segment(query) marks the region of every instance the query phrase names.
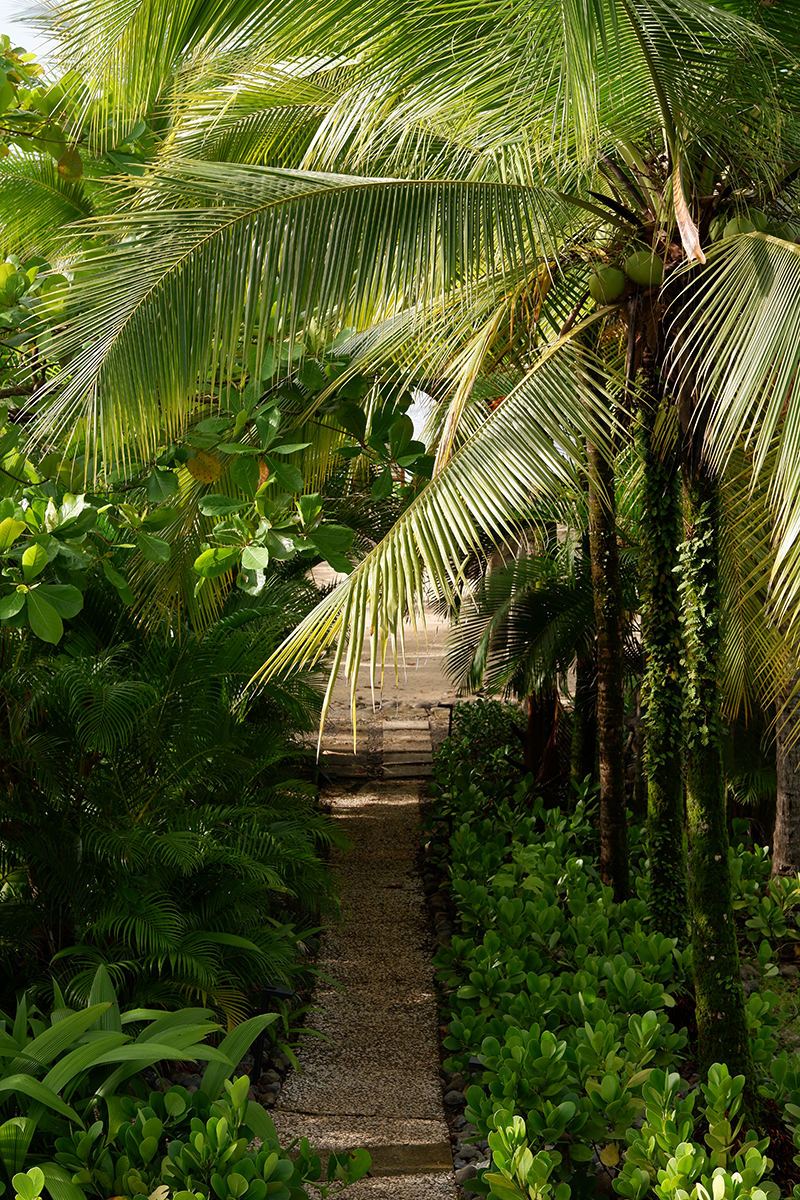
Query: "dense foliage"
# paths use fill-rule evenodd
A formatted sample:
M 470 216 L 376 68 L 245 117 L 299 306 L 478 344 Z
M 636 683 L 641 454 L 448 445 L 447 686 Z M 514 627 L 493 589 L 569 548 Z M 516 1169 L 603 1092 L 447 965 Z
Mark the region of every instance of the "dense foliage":
M 742 1121 L 775 1124 L 766 1106 L 775 1101 L 800 1152 L 797 1062 L 778 1046 L 777 1030 L 795 1015 L 791 995 L 769 989 L 780 959 L 796 945 L 800 879 L 769 880 L 769 853 L 745 841 L 730 851 L 738 931 L 748 969 L 761 985 L 748 996 L 746 1011 L 763 1108 L 745 1115 L 742 1102 L 743 1077 L 731 1078 L 724 1063 L 710 1068 L 707 1079 L 697 1080 L 691 946 L 654 931 L 649 910 L 645 834 L 639 826 L 630 829 L 635 895 L 619 905 L 597 868 L 596 801 L 590 792 L 577 797 L 572 810 L 545 809 L 528 776 L 520 781 L 491 769 L 502 749 L 497 733 L 510 725 L 499 704 L 457 707 L 452 741 L 437 754 L 437 814 L 450 817 L 452 832 L 439 849 L 458 923 L 450 944 L 438 950 L 436 962 L 446 1005 L 448 1066 L 474 1081 L 466 1090 L 466 1116 L 492 1147 L 494 1168 L 482 1172 L 482 1191 L 495 1199 L 594 1194 L 598 1175 L 609 1176 L 617 1193 L 630 1200 L 692 1192 L 697 1182 L 712 1195 L 780 1194 L 767 1179 L 773 1167 L 763 1130 L 748 1133 Z M 800 1153 L 794 1164 L 780 1163 L 781 1190 L 795 1183 Z M 469 731 L 474 765 L 454 751 Z

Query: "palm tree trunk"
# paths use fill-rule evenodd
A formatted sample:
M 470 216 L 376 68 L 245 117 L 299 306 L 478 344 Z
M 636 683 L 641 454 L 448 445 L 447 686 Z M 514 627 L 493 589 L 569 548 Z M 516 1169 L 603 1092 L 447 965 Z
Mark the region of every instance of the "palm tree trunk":
M 600 869 L 603 880 L 613 886 L 615 900 L 622 901 L 629 895 L 629 878 L 624 762 L 624 690 L 621 592 L 616 525 L 614 469 L 591 443 L 587 443 L 589 486 L 589 523 L 591 566 L 597 637 L 597 716 L 599 739 L 600 823 Z
M 720 677 L 721 637 L 718 565 L 719 487 L 702 465 L 693 470 L 688 462 L 684 467 L 684 512 L 687 536 L 681 550 L 682 579 L 681 584 L 687 660 L 687 698 L 686 741 L 689 895 L 691 904 L 696 1010 L 701 1071 L 716 1061 L 726 1063 L 732 1075 L 745 1074 L 748 1102 L 755 1103 L 754 1068 L 750 1046 L 733 915 L 726 815 L 725 783 L 721 750 L 723 732 Z
M 791 694 L 800 680 L 800 671 L 794 677 L 779 700 L 777 707 L 776 742 L 777 796 L 776 817 L 773 841 L 772 876 L 795 875 L 800 869 L 800 737 L 798 737 L 800 722 L 800 697 Z
M 640 411 L 640 443 L 644 468 L 644 490 L 641 525 L 642 545 L 642 639 L 645 661 L 642 690 L 644 710 L 644 770 L 647 786 L 648 853 L 650 868 L 650 911 L 654 928 L 683 943 L 687 933 L 686 859 L 684 825 L 682 638 L 680 628 L 680 598 L 677 572 L 678 548 L 681 538 L 681 492 L 675 453 L 665 456 L 654 442 L 654 408 L 643 405 Z
M 595 710 L 596 706 L 596 698 L 594 692 L 594 680 L 596 672 L 593 656 L 578 659 L 576 666 L 575 692 L 573 712 L 573 728 L 571 744 L 570 777 L 573 800 L 586 778 L 594 776 L 596 764 L 597 730 Z

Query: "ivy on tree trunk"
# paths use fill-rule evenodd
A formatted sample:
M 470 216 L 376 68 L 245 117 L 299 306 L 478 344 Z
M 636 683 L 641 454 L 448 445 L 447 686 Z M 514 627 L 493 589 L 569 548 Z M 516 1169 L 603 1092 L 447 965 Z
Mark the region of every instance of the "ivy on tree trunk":
M 644 713 L 644 768 L 647 784 L 647 814 L 651 920 L 657 930 L 684 943 L 687 931 L 686 856 L 684 834 L 683 723 L 683 678 L 678 567 L 678 549 L 681 539 L 681 489 L 676 452 L 661 445 L 656 433 L 656 413 L 650 405 L 642 404 L 639 416 L 639 440 L 644 470 L 644 488 L 641 525 L 642 549 L 641 589 L 642 609 L 642 642 L 645 660 L 642 690 Z
M 723 732 L 720 677 L 721 627 L 718 557 L 719 525 L 719 488 L 704 466 L 684 465 L 684 516 L 687 534 L 681 549 L 681 590 L 686 653 L 686 740 L 688 867 L 699 1057 L 702 1072 L 713 1062 L 725 1062 L 732 1075 L 744 1074 L 750 1104 L 755 1102 L 754 1066 L 751 1052 L 733 914 L 726 817 L 726 793 L 721 751 Z
M 589 490 L 588 500 L 591 566 L 597 639 L 597 717 L 599 744 L 600 820 L 600 869 L 603 880 L 613 886 L 615 900 L 622 901 L 629 895 L 629 875 L 624 763 L 624 691 L 621 589 L 617 541 L 614 468 L 592 443 L 587 443 Z
M 800 695 L 792 693 L 800 680 L 799 672 L 784 691 L 777 704 L 776 723 L 776 750 L 777 796 L 775 827 L 773 841 L 772 876 L 795 875 L 800 869 L 800 735 Z

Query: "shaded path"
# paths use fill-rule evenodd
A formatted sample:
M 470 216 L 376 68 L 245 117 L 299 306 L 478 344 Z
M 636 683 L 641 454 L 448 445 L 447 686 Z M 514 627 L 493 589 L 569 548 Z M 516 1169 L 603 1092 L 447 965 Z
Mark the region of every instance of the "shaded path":
M 335 780 L 323 795 L 335 820 L 342 822 L 354 846 L 349 854 L 334 853 L 333 864 L 340 878 L 345 923 L 322 938 L 320 969 L 343 986 L 341 991 L 322 981 L 315 998 L 322 1010 L 313 1014 L 308 1025 L 331 1038 L 330 1044 L 306 1035 L 302 1052 L 304 1073 L 289 1076 L 272 1114 L 282 1142 L 306 1135 L 321 1152 L 367 1146 L 373 1158 L 372 1176 L 354 1185 L 345 1194 L 353 1200 L 455 1200 L 451 1150 L 443 1112 L 436 1008 L 427 910 L 416 865 L 419 798 L 431 769 L 431 744 L 447 734 L 448 712 L 426 706 L 450 697 L 440 671 L 440 651 L 429 656 L 424 673 L 411 673 L 403 690 L 387 692 L 382 711 L 359 710 L 359 753 L 353 758 L 347 699 L 339 687 L 323 743 L 323 769 Z

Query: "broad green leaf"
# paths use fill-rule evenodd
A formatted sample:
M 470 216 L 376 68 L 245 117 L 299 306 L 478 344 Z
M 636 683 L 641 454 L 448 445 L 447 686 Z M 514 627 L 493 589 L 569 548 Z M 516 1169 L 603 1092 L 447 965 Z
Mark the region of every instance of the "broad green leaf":
M 87 1031 L 110 1006 L 107 1002 L 92 1005 L 65 1018 L 25 1044 L 24 1055 L 14 1060 L 8 1068 L 13 1072 L 34 1072 L 36 1064 L 47 1065 L 69 1048 Z
M 25 522 L 16 520 L 11 517 L 7 517 L 0 522 L 0 554 L 8 549 L 25 530 L 27 527 Z
M 141 528 L 150 532 L 162 530 L 180 518 L 181 514 L 181 509 L 171 506 L 163 505 L 149 512 L 144 514 L 141 519 Z
M 251 1018 L 236 1026 L 220 1043 L 219 1050 L 231 1060 L 231 1065 L 228 1069 L 221 1063 L 210 1063 L 204 1074 L 202 1089 L 211 1100 L 217 1099 L 222 1092 L 225 1079 L 229 1077 L 235 1066 L 244 1056 L 262 1031 L 278 1020 L 278 1014 L 272 1013 Z
M 22 565 L 23 577 L 25 581 L 29 581 L 39 574 L 47 566 L 49 559 L 47 552 L 41 544 L 37 543 L 33 543 L 24 550 L 22 557 Z
M 98 1016 L 97 1020 L 92 1028 L 114 1033 L 120 1033 L 122 1029 L 120 1010 L 117 994 L 107 968 L 101 964 L 98 968 L 93 979 L 89 999 L 89 1005 L 103 1004 L 109 1006 Z
M 104 560 L 102 564 L 104 573 L 109 582 L 116 588 L 119 593 L 120 597 L 126 605 L 132 606 L 135 602 L 135 597 L 125 577 L 110 564 Z
M 335 417 L 341 427 L 357 441 L 363 443 L 366 435 L 367 421 L 366 414 L 360 406 L 349 400 L 337 408 Z
M 266 568 L 270 559 L 270 550 L 265 546 L 251 545 L 244 548 L 242 555 L 241 565 L 243 570 L 262 570 Z
M 0 619 L 6 619 L 15 615 L 20 612 L 25 602 L 25 593 L 15 590 L 0 600 Z
M 130 1041 L 129 1035 L 119 1032 L 112 1032 L 101 1038 L 79 1046 L 59 1060 L 49 1071 L 42 1082 L 54 1092 L 59 1093 L 71 1082 L 87 1073 L 93 1066 L 102 1062 L 121 1061 L 112 1057 L 106 1057 L 110 1052 Z
M 266 449 L 274 441 L 281 423 L 281 413 L 274 407 L 266 410 L 262 409 L 255 415 L 255 423 L 262 447 Z
M 11 1175 L 23 1169 L 29 1146 L 36 1128 L 36 1122 L 28 1117 L 21 1116 L 12 1118 L 0 1125 L 0 1158 L 7 1173 Z
M 51 1162 L 45 1162 L 40 1165 L 45 1178 L 45 1186 L 50 1195 L 52 1200 L 85 1200 L 85 1192 L 73 1182 L 71 1176 L 61 1165 Z
M 214 517 L 220 517 L 241 511 L 249 506 L 249 502 L 241 499 L 237 499 L 221 494 L 209 494 L 202 497 L 198 506 L 200 512 L 204 515 Z
M 225 574 L 235 566 L 239 558 L 240 552 L 239 546 L 231 548 L 212 548 L 205 551 L 195 559 L 193 566 L 196 573 L 204 578 L 217 578 Z
M 63 1102 L 57 1094 L 31 1075 L 15 1074 L 0 1080 L 0 1094 L 10 1092 L 15 1095 L 19 1094 L 27 1096 L 31 1099 L 38 1102 L 68 1118 L 82 1124 L 78 1115 L 71 1107 Z
M 35 589 L 36 595 L 46 600 L 63 619 L 70 619 L 83 609 L 83 595 L 78 588 L 71 585 L 51 584 L 43 584 Z
M 392 493 L 393 481 L 391 467 L 387 465 L 382 472 L 374 482 L 371 489 L 371 497 L 374 501 L 386 498 Z
M 27 614 L 31 629 L 41 640 L 53 644 L 57 644 L 63 635 L 63 624 L 61 618 L 53 605 L 39 595 L 39 589 L 31 589 L 26 594 Z
M 309 526 L 323 510 L 323 503 L 318 493 L 298 496 L 296 503 L 304 526 Z
M 145 489 L 148 499 L 152 503 L 159 504 L 179 491 L 179 483 L 175 471 L 165 467 L 154 466 L 151 471 L 145 483 Z
M 271 454 L 289 454 L 298 452 L 309 447 L 311 443 L 305 442 L 300 443 L 283 443 L 270 447 Z
M 267 456 L 266 460 L 271 473 L 285 489 L 293 493 L 302 492 L 304 485 L 303 476 L 297 468 Z
M 343 551 L 349 549 L 353 541 L 354 532 L 351 528 L 331 523 L 314 528 L 308 535 L 309 539 L 324 553 L 328 551 Z
M 171 550 L 169 543 L 158 537 L 140 530 L 137 536 L 137 544 L 142 555 L 149 561 L 157 563 L 165 563 L 170 560 Z
M 245 1123 L 255 1136 L 259 1138 L 266 1147 L 278 1140 L 276 1128 L 264 1108 L 259 1104 L 253 1101 L 248 1101 L 245 1111 Z
M 293 538 L 283 534 L 272 531 L 268 531 L 266 538 L 266 544 L 272 558 L 281 561 L 289 560 L 295 555 L 296 550 Z
M 248 496 L 254 496 L 259 487 L 260 469 L 258 459 L 241 456 L 234 459 L 230 469 L 231 480 Z

